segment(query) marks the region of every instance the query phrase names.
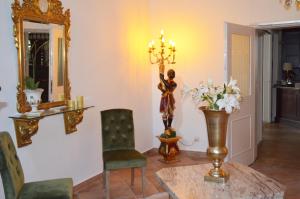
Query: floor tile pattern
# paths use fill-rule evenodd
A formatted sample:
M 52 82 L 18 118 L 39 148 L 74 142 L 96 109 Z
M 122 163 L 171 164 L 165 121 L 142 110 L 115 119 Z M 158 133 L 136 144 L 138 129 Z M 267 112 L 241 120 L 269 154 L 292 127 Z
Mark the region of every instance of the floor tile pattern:
M 156 193 L 165 191 L 161 187 L 154 173 L 162 168 L 177 166 L 194 165 L 194 164 L 209 163 L 207 156 L 206 158 L 206 153 L 193 152 L 189 152 L 181 151 L 178 157 L 179 161 L 175 163 L 171 164 L 166 164 L 160 161 L 162 157 L 157 154 L 157 149 L 152 149 L 146 153 L 147 159 L 148 164 L 146 170 L 145 192 L 145 196 L 149 196 Z M 133 199 L 142 198 L 141 187 L 141 172 L 139 169 L 135 169 L 135 183 L 133 187 L 130 186 L 130 182 L 131 176 L 130 169 L 124 169 L 111 172 L 110 181 L 110 193 L 111 199 Z M 104 199 L 104 193 L 102 175 L 99 175 L 88 182 L 78 186 L 74 188 L 75 195 L 75 199 Z
M 270 125 L 266 125 L 263 136 L 263 140 L 259 146 L 257 159 L 251 167 L 274 179 L 287 186 L 286 199 L 300 199 L 300 129 L 285 126 L 277 124 Z M 148 161 L 146 172 L 146 184 L 145 195 L 147 196 L 164 191 L 161 187 L 154 173 L 162 168 L 177 166 L 200 164 L 209 162 L 205 153 L 195 152 L 188 152 L 182 151 L 179 157 L 180 161 L 173 164 L 166 164 L 159 161 L 161 158 L 157 153 L 157 149 L 153 149 L 146 153 Z M 133 187 L 130 186 L 130 169 L 125 169 L 111 172 L 110 185 L 110 189 L 111 199 L 134 199 L 141 198 L 141 173 L 139 169 L 136 169 L 135 182 Z M 103 183 L 101 175 L 99 175 L 84 183 L 74 188 L 75 199 L 104 199 Z

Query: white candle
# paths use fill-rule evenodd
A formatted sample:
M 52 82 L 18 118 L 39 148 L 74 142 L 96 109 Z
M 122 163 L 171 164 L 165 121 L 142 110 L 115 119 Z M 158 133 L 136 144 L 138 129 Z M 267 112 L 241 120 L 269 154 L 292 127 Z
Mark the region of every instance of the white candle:
M 83 108 L 84 104 L 84 97 L 82 96 L 77 96 L 76 99 L 77 104 L 77 108 Z

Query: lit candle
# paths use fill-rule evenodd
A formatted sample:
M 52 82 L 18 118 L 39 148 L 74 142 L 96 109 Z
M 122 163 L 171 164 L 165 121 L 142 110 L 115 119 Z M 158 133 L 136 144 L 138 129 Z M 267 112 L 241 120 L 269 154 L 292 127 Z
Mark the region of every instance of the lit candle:
M 169 48 L 170 50 L 175 51 L 175 42 L 171 40 L 169 41 L 170 47 Z
M 150 41 L 148 47 L 149 45 L 149 53 L 153 52 L 152 51 L 152 43 Z
M 174 52 L 175 50 L 175 43 L 176 42 L 172 41 L 172 46 Z
M 164 31 L 162 28 L 160 34 L 161 32 L 160 40 L 161 38 L 161 47 L 164 47 L 165 46 L 164 42 L 165 44 Z
M 151 52 L 154 51 L 154 41 L 153 39 L 150 43 L 149 41 L 149 53 L 153 53 Z
M 174 43 L 171 39 L 169 42 L 170 48 L 173 48 L 174 47 Z

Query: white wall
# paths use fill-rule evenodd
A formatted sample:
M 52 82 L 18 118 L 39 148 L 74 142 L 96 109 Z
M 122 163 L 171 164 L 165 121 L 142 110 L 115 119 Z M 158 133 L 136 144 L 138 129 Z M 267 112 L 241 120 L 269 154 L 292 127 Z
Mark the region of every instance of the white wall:
M 251 0 L 253 1 L 243 0 L 211 1 L 187 0 L 174 1 L 172 0 L 152 0 L 150 3 L 150 14 L 152 35 L 156 36 L 163 27 L 166 33 L 176 42 L 177 52 L 176 66 L 171 66 L 176 70 L 177 76 L 175 80 L 179 84 L 175 94 L 177 102 L 176 103 L 175 121 L 174 126 L 177 130 L 179 135 L 182 135 L 185 143 L 192 143 L 195 137 L 201 137 L 199 142 L 190 147 L 181 146 L 181 149 L 206 151 L 207 146 L 207 140 L 205 120 L 203 114 L 196 109 L 190 99 L 181 100 L 180 93 L 184 83 L 191 86 L 196 86 L 201 81 L 205 81 L 210 77 L 218 83 L 222 83 L 224 79 L 224 21 L 245 25 L 248 25 L 263 22 L 294 20 L 300 18 L 300 13 L 294 8 L 286 11 L 279 1 L 269 0 Z M 156 67 L 153 74 L 153 124 L 154 134 L 157 135 L 162 132 L 163 126 L 159 114 L 159 105 L 160 93 L 156 87 L 158 80 L 158 72 Z M 158 147 L 159 142 L 154 138 L 154 146 Z
M 78 125 L 78 132 L 67 136 L 64 130 L 63 115 L 57 115 L 40 120 L 38 133 L 32 137 L 33 145 L 17 149 L 24 170 L 26 181 L 41 180 L 50 178 L 67 177 L 72 177 L 76 184 L 102 172 L 102 164 L 100 110 L 112 108 L 130 108 L 134 110 L 136 148 L 141 151 L 152 149 L 151 84 L 151 71 L 147 61 L 147 54 L 145 48 L 148 38 L 148 8 L 147 1 L 141 0 L 115 0 L 107 1 L 91 0 L 87 1 L 77 0 L 71 1 L 63 0 L 64 8 L 71 8 L 71 43 L 69 64 L 72 96 L 81 95 L 86 96 L 86 102 L 96 107 L 85 111 L 83 122 Z M 7 117 L 16 112 L 17 60 L 17 52 L 14 45 L 13 28 L 11 17 L 11 7 L 12 0 L 0 0 L 0 84 L 2 88 L 0 95 L 0 131 L 9 131 L 15 142 L 13 121 Z M 2 185 L 0 187 L 0 198 L 4 198 Z
M 177 63 L 174 67 L 177 73 L 176 81 L 179 85 L 175 94 L 177 103 L 175 127 L 188 144 L 195 136 L 200 137 L 200 142 L 191 147 L 181 147 L 185 149 L 205 151 L 207 146 L 206 129 L 203 115 L 195 108 L 190 99 L 182 100 L 180 96 L 180 91 L 184 82 L 194 87 L 201 80 L 205 80 L 210 77 L 219 83 L 223 82 L 224 50 L 224 21 L 248 25 L 256 22 L 275 21 L 294 19 L 298 19 L 300 15 L 293 9 L 286 11 L 277 1 L 269 0 L 262 1 L 258 0 L 249 1 L 243 0 L 213 1 L 183 0 L 179 1 L 162 0 L 90 0 L 86 1 L 78 0 L 69 1 L 63 0 L 64 8 L 71 8 L 71 21 L 70 77 L 72 85 L 72 96 L 83 95 L 87 98 L 86 102 L 97 107 L 86 111 L 84 120 L 78 127 L 78 132 L 71 135 L 65 135 L 62 115 L 46 118 L 41 121 L 39 132 L 33 138 L 33 144 L 18 150 L 27 181 L 51 178 L 72 176 L 76 184 L 102 171 L 100 123 L 99 111 L 104 109 L 118 107 L 128 107 L 134 110 L 136 133 L 136 145 L 139 150 L 144 151 L 152 147 L 152 138 L 155 142 L 154 146 L 158 148 L 158 143 L 154 136 L 161 133 L 162 127 L 158 109 L 160 94 L 156 87 L 158 80 L 158 70 L 156 66 L 149 67 L 147 56 L 147 42 L 152 38 L 158 36 L 160 29 L 164 28 L 167 36 L 175 40 L 178 49 L 177 54 Z M 0 0 L 0 84 L 3 88 L 0 94 L 0 129 L 9 131 L 15 141 L 13 122 L 7 117 L 15 112 L 17 75 L 17 55 L 12 34 L 12 25 L 10 4 L 13 0 Z

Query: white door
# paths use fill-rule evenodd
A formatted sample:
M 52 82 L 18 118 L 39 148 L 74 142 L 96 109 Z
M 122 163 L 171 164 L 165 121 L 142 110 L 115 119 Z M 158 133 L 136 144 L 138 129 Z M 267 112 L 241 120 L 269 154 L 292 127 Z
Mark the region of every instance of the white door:
M 229 81 L 231 77 L 238 81 L 238 86 L 240 87 L 242 96 L 241 109 L 230 116 L 228 124 L 228 135 L 227 144 L 229 151 L 228 158 L 229 160 L 239 162 L 243 164 L 248 165 L 254 162 L 256 153 L 255 132 L 255 66 L 256 64 L 254 60 L 255 29 L 248 27 L 234 24 L 226 23 L 225 28 L 226 37 L 225 54 L 226 63 L 225 70 L 225 76 L 227 81 Z

